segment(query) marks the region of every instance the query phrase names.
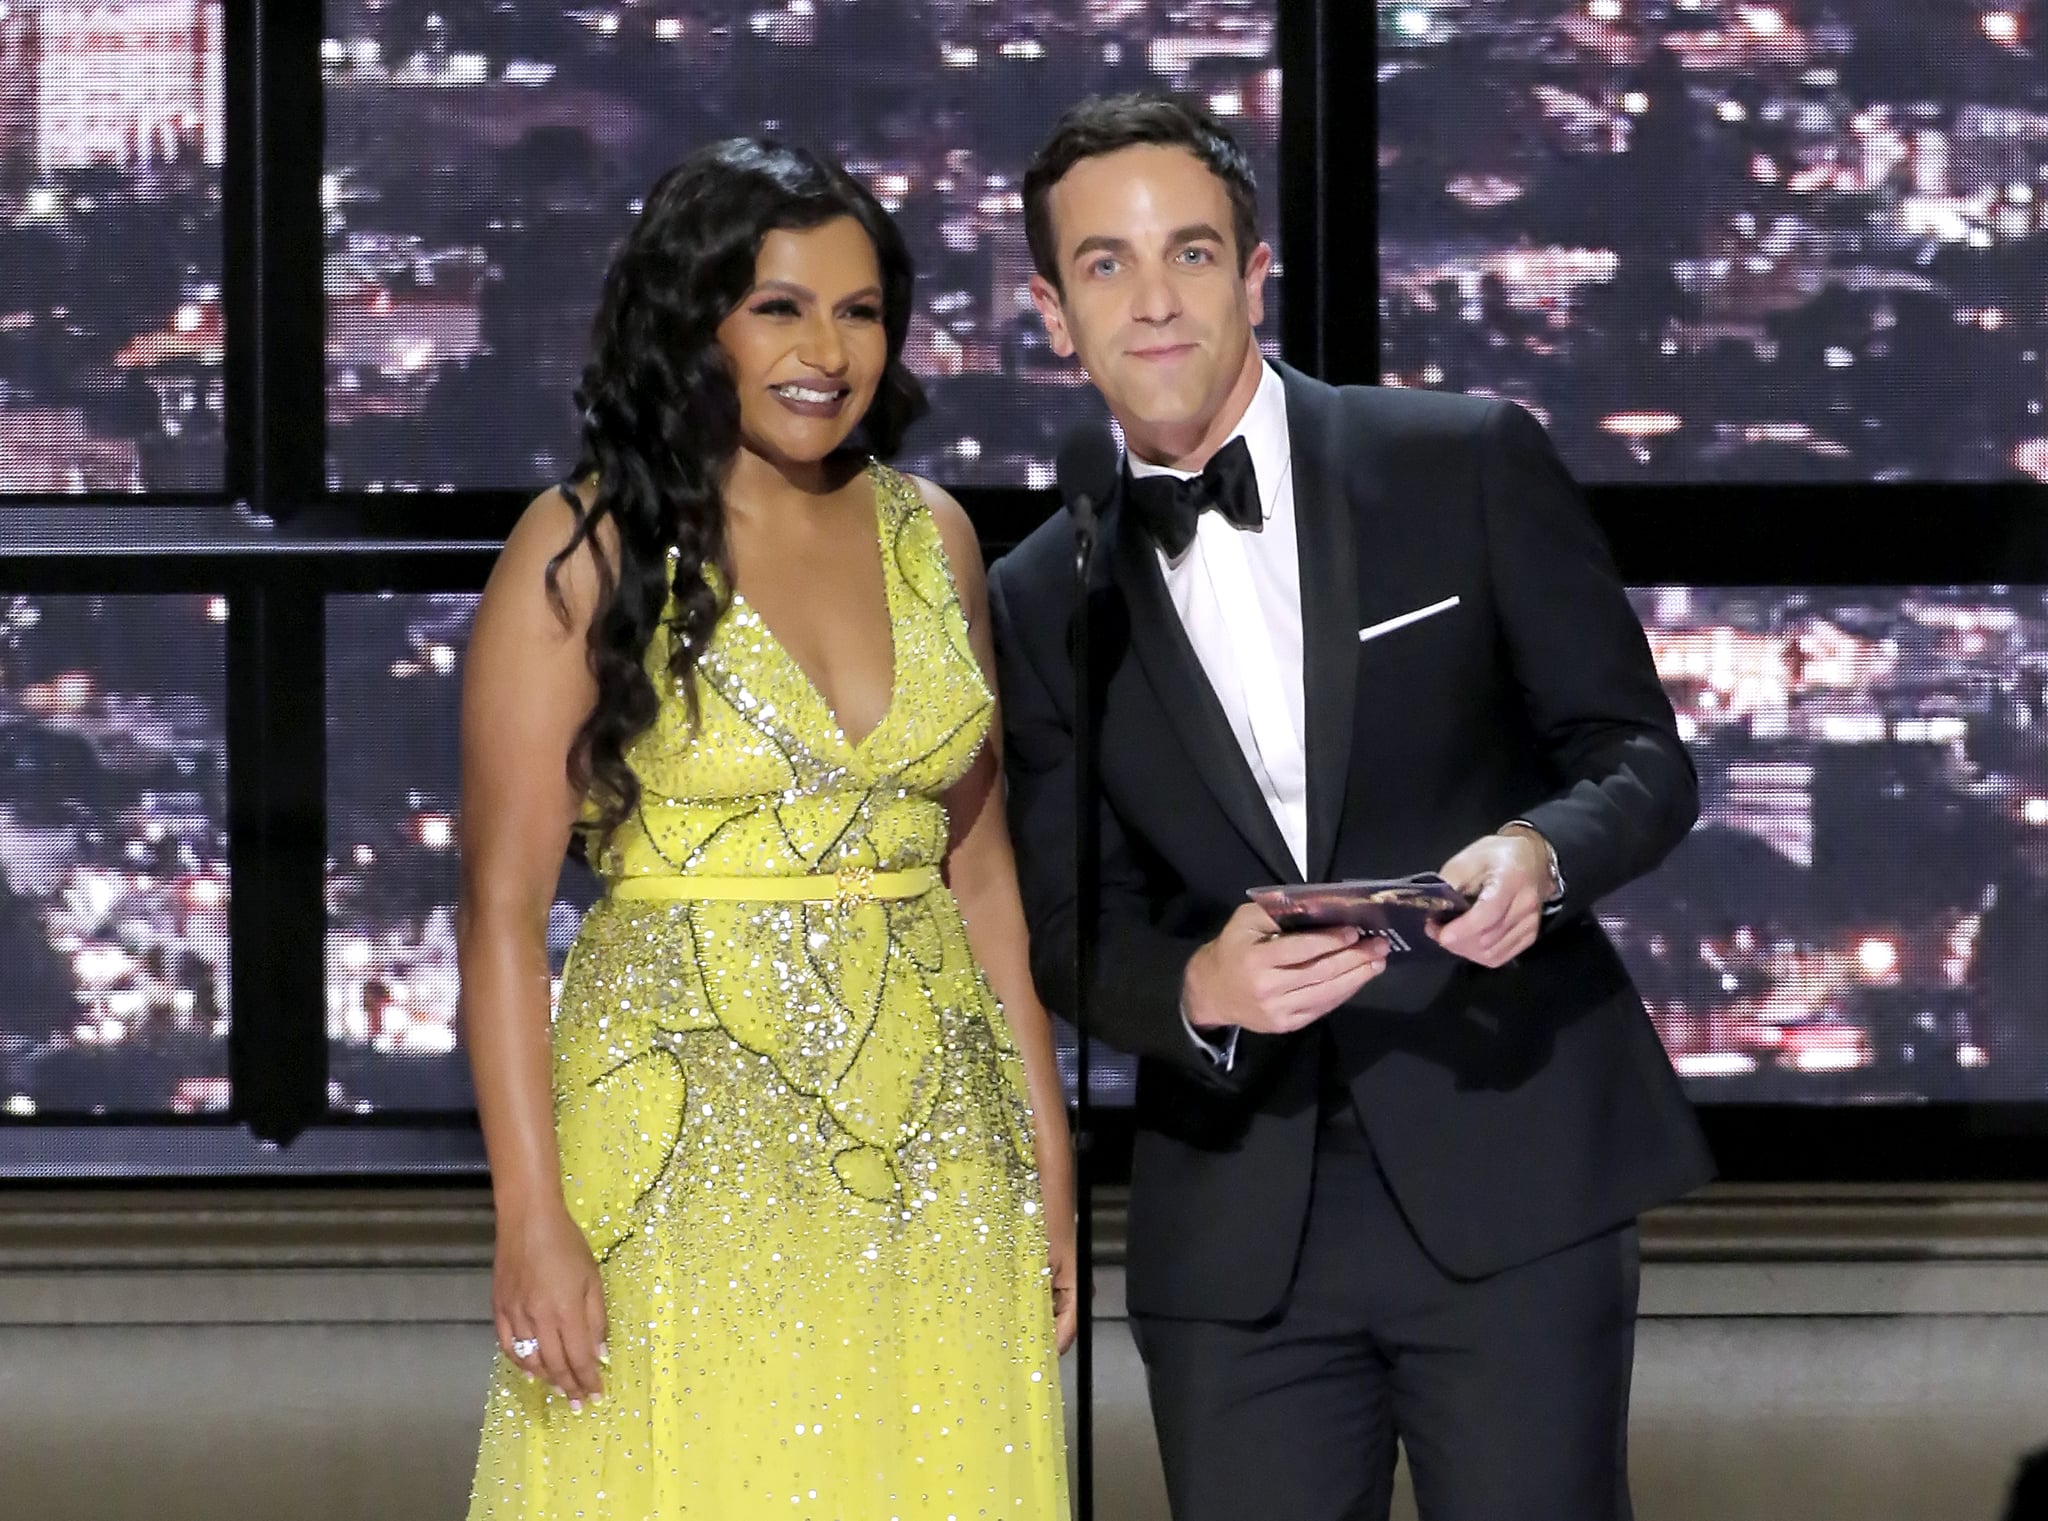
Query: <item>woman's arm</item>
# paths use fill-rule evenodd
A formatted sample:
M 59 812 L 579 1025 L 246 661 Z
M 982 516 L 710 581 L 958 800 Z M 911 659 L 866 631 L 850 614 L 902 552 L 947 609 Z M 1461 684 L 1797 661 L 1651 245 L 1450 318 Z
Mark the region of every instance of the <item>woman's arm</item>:
M 1001 1004 L 1023 1060 L 1035 1123 L 1036 1153 L 1053 1269 L 1058 1348 L 1062 1353 L 1072 1344 L 1078 1325 L 1073 1159 L 1048 1014 L 1037 996 L 1030 968 L 1028 933 L 1003 806 L 1000 712 L 993 715 L 989 737 L 968 774 L 945 797 L 952 829 L 947 860 L 948 882 L 961 908 L 972 948 Z M 996 685 L 995 656 L 987 604 L 985 576 L 975 533 L 962 507 L 938 487 L 919 481 L 945 545 L 969 627 L 971 644 L 992 691 Z
M 500 555 L 481 600 L 466 656 L 461 715 L 462 784 L 461 887 L 457 924 L 461 1011 L 493 1186 L 498 1236 L 492 1292 L 499 1339 L 508 1356 L 576 1401 L 597 1395 L 605 1316 L 596 1264 L 564 1201 L 553 1113 L 546 921 L 581 800 L 566 767 L 574 736 L 596 699 L 584 642 L 597 592 L 597 566 L 586 548 L 562 565 L 559 580 L 566 622 L 547 593 L 546 566 L 574 531 L 571 508 L 556 492 L 529 507 Z M 512 1346 L 530 1339 L 540 1349 L 522 1358 Z

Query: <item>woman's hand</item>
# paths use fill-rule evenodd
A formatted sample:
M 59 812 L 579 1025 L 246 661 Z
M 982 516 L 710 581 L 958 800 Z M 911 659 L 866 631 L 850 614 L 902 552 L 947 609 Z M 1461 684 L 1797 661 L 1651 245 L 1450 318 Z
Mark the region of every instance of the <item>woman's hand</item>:
M 1037 1167 L 1040 1203 L 1045 1228 L 1054 1315 L 1057 1353 L 1064 1355 L 1075 1341 L 1083 1308 L 1080 1287 L 1081 1266 L 1077 1244 L 1075 1160 L 1063 1105 L 1055 1088 L 1050 1102 L 1035 1112 L 1034 1159 Z M 1092 1299 L 1092 1274 L 1089 1288 Z
M 499 1344 L 505 1355 L 531 1377 L 539 1375 L 570 1400 L 572 1411 L 602 1392 L 600 1365 L 607 1360 L 606 1319 L 600 1273 L 587 1241 L 560 1203 L 523 1216 L 500 1217 L 493 1273 L 493 1306 Z
M 1064 1356 L 1077 1338 L 1081 1304 L 1078 1289 L 1078 1269 L 1075 1225 L 1070 1216 L 1064 1222 L 1048 1221 L 1048 1257 L 1051 1274 L 1057 1352 Z

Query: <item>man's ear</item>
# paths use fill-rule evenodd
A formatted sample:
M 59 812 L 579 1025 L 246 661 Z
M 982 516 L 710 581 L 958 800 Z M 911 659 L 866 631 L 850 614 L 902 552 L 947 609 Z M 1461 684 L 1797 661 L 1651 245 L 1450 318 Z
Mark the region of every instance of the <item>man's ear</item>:
M 1263 290 L 1272 266 L 1272 252 L 1267 242 L 1261 241 L 1255 248 L 1247 262 L 1243 277 L 1246 291 L 1248 316 L 1252 326 L 1256 328 L 1264 319 Z
M 1074 358 L 1076 348 L 1068 331 L 1060 295 L 1050 282 L 1035 273 L 1030 277 L 1029 288 L 1031 298 L 1045 326 L 1052 350 L 1059 358 Z

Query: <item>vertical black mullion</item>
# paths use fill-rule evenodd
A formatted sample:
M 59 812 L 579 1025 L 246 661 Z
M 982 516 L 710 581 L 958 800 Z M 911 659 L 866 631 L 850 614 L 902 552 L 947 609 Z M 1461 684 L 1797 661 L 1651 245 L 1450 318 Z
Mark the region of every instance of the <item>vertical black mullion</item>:
M 262 1138 L 286 1143 L 325 1114 L 327 1085 L 325 997 L 325 706 L 324 631 L 316 560 L 283 559 L 266 566 L 258 611 L 262 662 L 259 681 L 244 691 L 261 743 L 261 948 L 253 953 L 263 979 L 238 1006 L 237 1047 L 250 1098 L 243 1111 L 253 1131 Z M 324 237 L 320 191 L 324 146 L 321 46 L 325 6 L 303 0 L 255 0 L 252 91 L 260 115 L 255 143 L 257 299 L 260 305 L 256 469 L 262 511 L 281 522 L 313 503 L 325 488 Z
M 323 578 L 316 559 L 294 557 L 269 578 L 274 589 L 268 642 L 275 659 L 273 678 L 265 694 L 272 881 L 276 909 L 270 932 L 274 958 L 271 1044 L 290 1076 L 291 1104 L 288 1129 L 277 1138 L 288 1139 L 326 1114 L 328 1079 L 325 954 L 327 712 Z
M 256 233 L 261 307 L 260 507 L 274 518 L 285 519 L 315 502 L 325 488 L 325 380 L 324 234 L 320 190 L 324 152 L 321 48 L 324 6 L 306 0 L 256 0 L 255 46 L 261 118 L 256 157 L 260 218 Z
M 1281 335 L 1282 353 L 1289 363 L 1311 375 L 1327 378 L 1327 304 L 1323 273 L 1328 266 L 1323 199 L 1326 145 L 1327 12 L 1331 5 L 1355 4 L 1358 0 L 1278 0 L 1278 45 L 1282 82 L 1279 185 L 1267 194 L 1277 193 L 1277 206 L 1268 206 L 1266 213 L 1278 228 L 1285 282 Z
M 264 511 L 260 443 L 263 431 L 261 224 L 260 200 L 262 123 L 258 100 L 258 13 L 255 7 L 231 5 L 224 8 L 223 68 L 225 153 L 222 185 L 225 432 L 226 453 L 223 486 L 229 501 Z
M 1377 205 L 1377 4 L 1366 0 L 1328 0 L 1323 12 L 1318 79 L 1323 92 L 1316 184 L 1308 193 L 1322 213 L 1320 246 L 1325 278 L 1323 379 L 1342 384 L 1376 384 L 1380 377 L 1379 338 L 1379 255 Z
M 268 681 L 263 593 L 260 578 L 238 577 L 229 595 L 226 650 L 226 734 L 229 837 L 231 1012 L 228 1057 L 233 1112 L 259 1136 L 275 1136 L 286 1100 L 278 1092 L 284 1076 L 264 1041 L 272 979 L 270 920 L 276 902 L 268 874 L 267 823 L 269 807 L 262 698 Z
M 230 762 L 242 761 L 233 777 L 234 893 L 235 1014 L 230 1041 L 230 1065 L 238 1113 L 259 1138 L 286 1143 L 325 1114 L 327 1085 L 324 934 L 325 836 L 325 631 L 313 565 L 272 559 L 230 610 Z

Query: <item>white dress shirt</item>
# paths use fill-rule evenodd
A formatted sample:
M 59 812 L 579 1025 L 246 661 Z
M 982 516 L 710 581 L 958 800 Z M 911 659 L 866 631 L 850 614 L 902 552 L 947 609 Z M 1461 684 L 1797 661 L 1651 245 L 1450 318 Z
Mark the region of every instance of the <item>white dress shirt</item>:
M 1283 381 L 1268 363 L 1255 394 L 1230 438 L 1243 436 L 1253 463 L 1264 519 L 1260 531 L 1240 529 L 1214 510 L 1200 514 L 1194 539 L 1180 556 L 1171 558 L 1155 546 L 1169 596 L 1250 769 L 1301 873 L 1307 874 L 1307 790 L 1301 596 L 1290 442 Z M 1203 1051 L 1227 1068 L 1234 1059 L 1237 1029 L 1232 1026 L 1221 1044 L 1188 1029 Z M 1133 477 L 1167 475 L 1185 478 L 1196 472 L 1171 470 L 1129 453 L 1126 460 Z

